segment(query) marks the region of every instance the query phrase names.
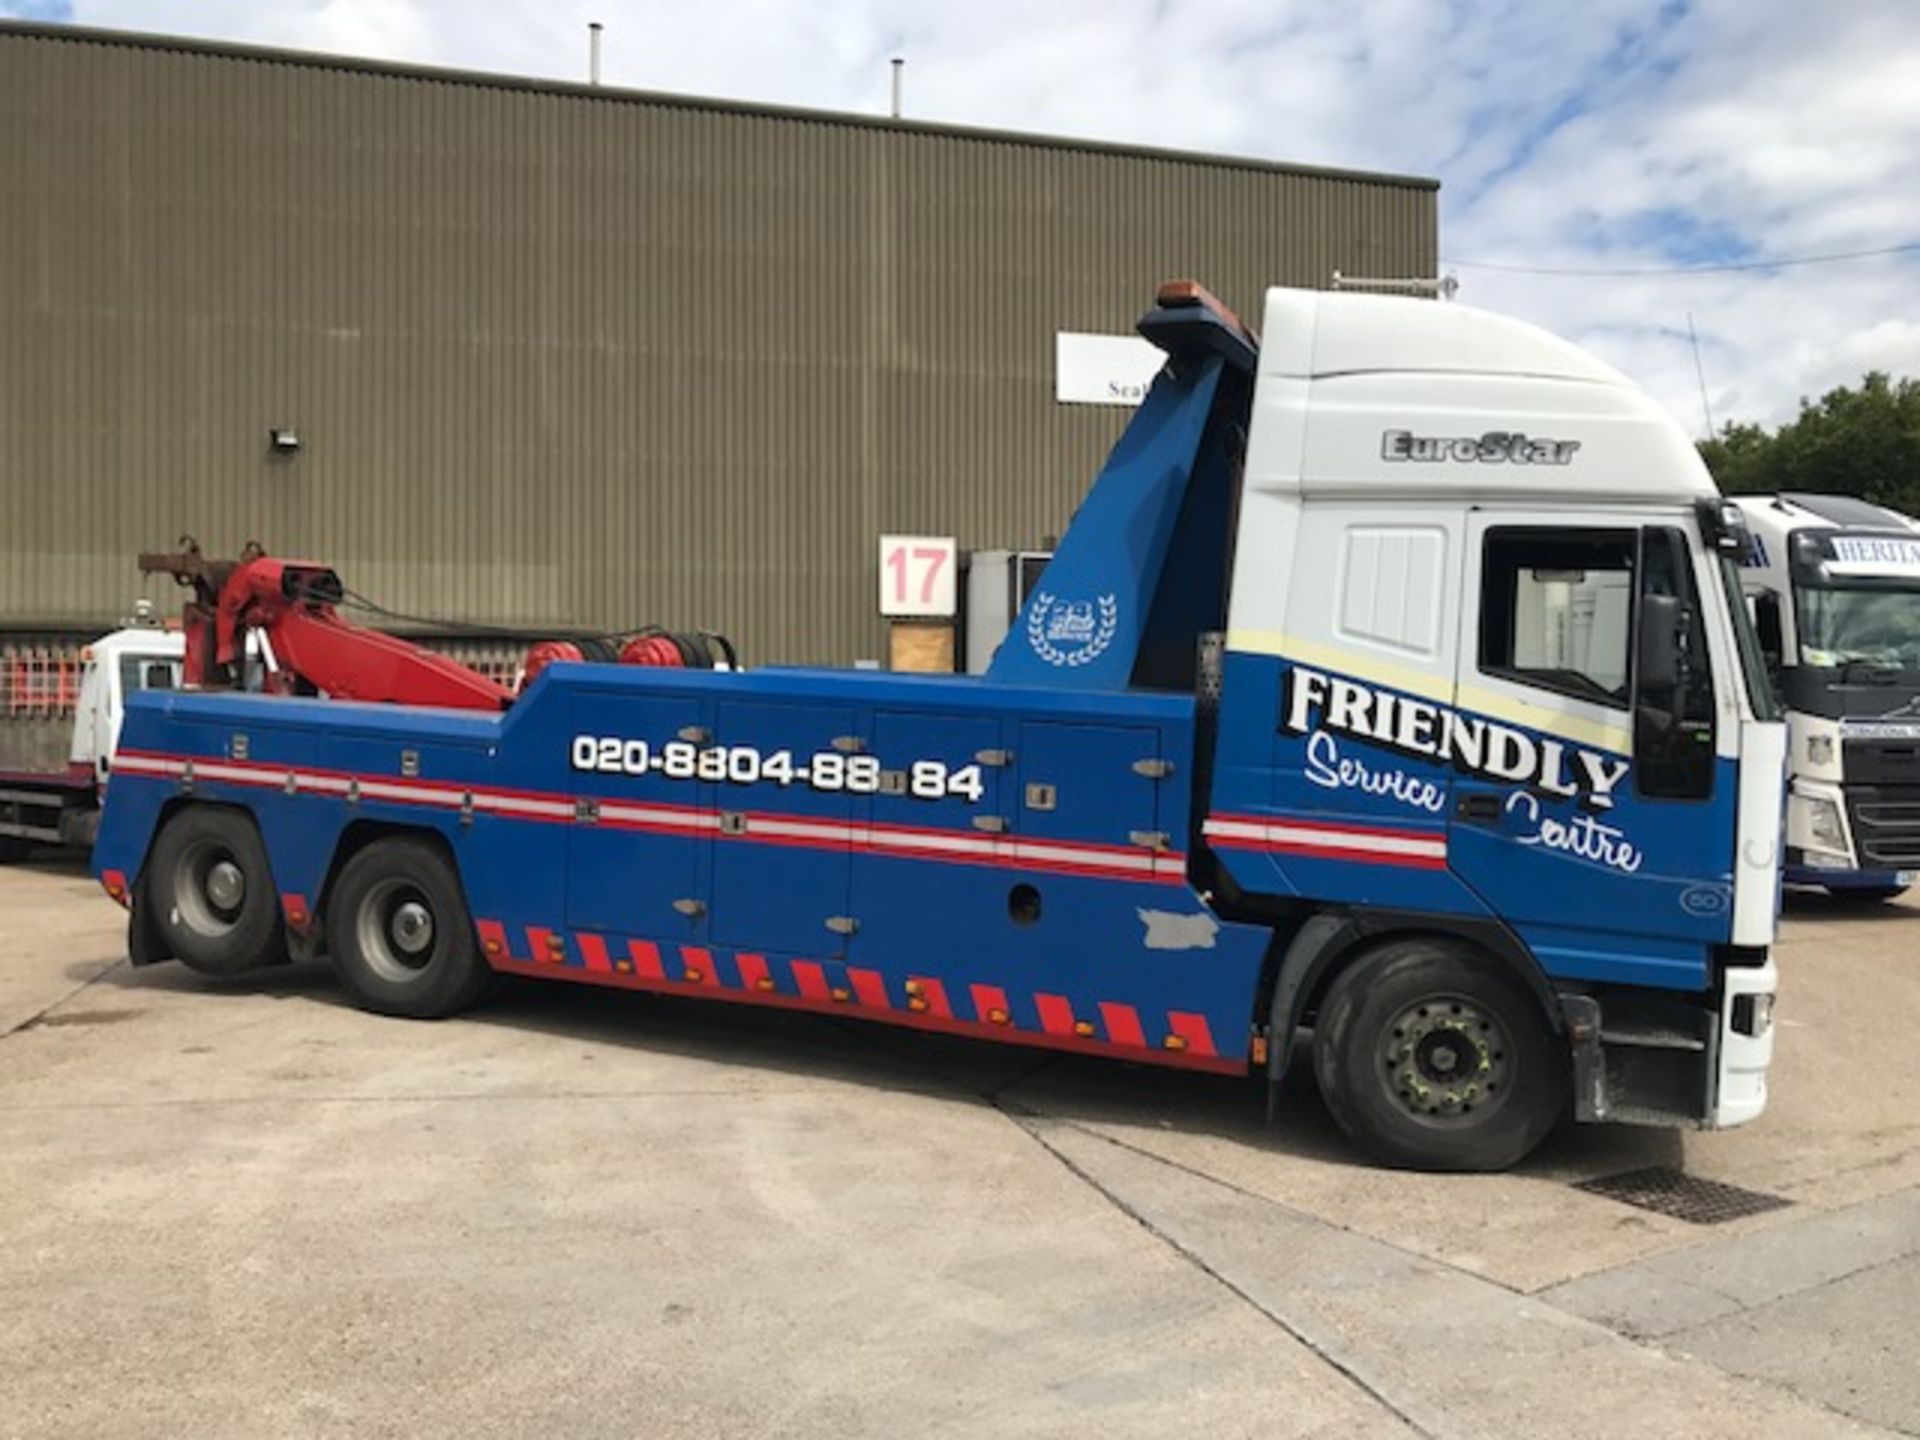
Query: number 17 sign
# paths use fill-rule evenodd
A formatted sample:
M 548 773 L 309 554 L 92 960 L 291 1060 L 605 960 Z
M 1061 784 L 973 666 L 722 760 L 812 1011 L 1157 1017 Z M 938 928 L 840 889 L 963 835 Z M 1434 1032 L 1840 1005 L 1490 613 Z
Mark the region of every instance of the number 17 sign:
M 885 535 L 880 537 L 880 612 L 884 617 L 950 618 L 956 614 L 957 541 L 952 537 Z

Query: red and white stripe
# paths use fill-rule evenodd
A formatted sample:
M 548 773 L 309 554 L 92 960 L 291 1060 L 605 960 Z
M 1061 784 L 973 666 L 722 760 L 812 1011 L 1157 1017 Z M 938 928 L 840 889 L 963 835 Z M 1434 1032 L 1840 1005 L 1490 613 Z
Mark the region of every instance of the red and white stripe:
M 345 796 L 356 793 L 360 799 L 459 810 L 470 804 L 476 812 L 531 819 L 572 820 L 576 812 L 571 798 L 490 787 L 462 787 L 445 782 L 386 776 L 371 776 L 307 766 L 297 767 L 121 750 L 113 758 L 114 774 L 137 775 L 280 790 L 284 792 Z
M 744 832 L 723 832 L 718 808 L 592 798 L 598 807 L 595 826 L 669 835 L 714 836 L 724 841 L 851 851 L 894 858 L 983 865 L 1060 874 L 1164 884 L 1186 884 L 1186 859 L 1182 853 L 1090 841 L 1039 839 L 940 828 L 837 820 L 776 812 L 744 811 Z M 579 796 L 460 785 L 441 780 L 363 775 L 331 770 L 122 750 L 114 760 L 115 773 L 260 788 L 411 805 L 551 823 L 575 823 Z
M 1445 832 L 1361 825 L 1297 816 L 1257 816 L 1222 814 L 1207 817 L 1202 832 L 1215 847 L 1424 869 L 1445 869 L 1448 860 Z

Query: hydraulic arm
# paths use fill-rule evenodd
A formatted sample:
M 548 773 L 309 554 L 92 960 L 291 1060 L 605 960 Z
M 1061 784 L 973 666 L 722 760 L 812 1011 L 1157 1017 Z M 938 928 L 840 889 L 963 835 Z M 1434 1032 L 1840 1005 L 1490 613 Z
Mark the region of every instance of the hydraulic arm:
M 182 610 L 187 642 L 184 682 L 190 688 L 244 688 L 247 633 L 258 632 L 266 639 L 277 667 L 268 674 L 267 688 L 282 693 L 325 693 L 333 698 L 491 711 L 503 710 L 513 698 L 509 689 L 449 658 L 394 636 L 353 625 L 337 612 L 345 590 L 333 569 L 316 563 L 268 557 L 257 544 L 248 544 L 238 561 L 209 560 L 189 537 L 180 551 L 140 555 L 142 573 L 169 573 L 195 596 Z

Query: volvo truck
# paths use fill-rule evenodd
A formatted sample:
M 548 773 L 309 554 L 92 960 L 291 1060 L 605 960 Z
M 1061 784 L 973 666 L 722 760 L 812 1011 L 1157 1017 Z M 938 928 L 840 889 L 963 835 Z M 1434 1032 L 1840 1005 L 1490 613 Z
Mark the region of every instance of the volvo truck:
M 1920 879 L 1920 525 L 1902 514 L 1855 498 L 1823 494 L 1787 494 L 1739 497 L 1752 538 L 1741 573 L 1761 645 L 1789 726 L 1786 881 L 1793 886 L 1822 888 L 1839 897 L 1881 902 L 1898 896 Z

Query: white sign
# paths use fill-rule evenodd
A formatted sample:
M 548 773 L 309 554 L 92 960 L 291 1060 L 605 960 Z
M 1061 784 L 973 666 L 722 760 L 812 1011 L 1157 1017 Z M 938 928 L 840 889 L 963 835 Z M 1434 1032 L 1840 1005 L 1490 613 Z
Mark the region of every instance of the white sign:
M 1920 575 L 1920 539 L 1852 536 L 1837 536 L 1832 539 L 1834 562 L 1831 568 L 1837 573 L 1872 574 L 1903 576 Z
M 1151 383 L 1167 360 L 1164 352 L 1140 336 L 1060 332 L 1056 333 L 1056 399 L 1058 403 L 1140 406 Z
M 880 575 L 880 612 L 884 617 L 915 618 L 952 618 L 956 612 L 957 542 L 955 538 L 896 535 L 882 535 L 879 543 Z

